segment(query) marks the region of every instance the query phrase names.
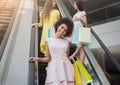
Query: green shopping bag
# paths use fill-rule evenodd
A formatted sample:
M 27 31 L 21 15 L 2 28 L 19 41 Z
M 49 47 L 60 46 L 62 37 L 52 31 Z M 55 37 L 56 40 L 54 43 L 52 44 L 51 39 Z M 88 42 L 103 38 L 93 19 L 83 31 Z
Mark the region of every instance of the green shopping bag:
M 91 76 L 86 69 L 79 59 L 78 59 L 75 57 L 74 56 L 75 62 L 76 63 L 81 74 L 86 84 L 87 84 L 93 81 L 93 78 L 92 80 Z

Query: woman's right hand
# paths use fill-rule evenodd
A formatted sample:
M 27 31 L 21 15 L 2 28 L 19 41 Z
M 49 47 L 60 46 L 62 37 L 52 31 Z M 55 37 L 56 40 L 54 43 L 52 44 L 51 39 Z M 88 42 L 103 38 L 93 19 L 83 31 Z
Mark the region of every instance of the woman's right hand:
M 70 61 L 71 60 L 73 59 L 73 56 L 70 56 L 68 57 Z
M 38 58 L 36 57 L 30 57 L 29 60 L 29 62 L 36 61 L 38 61 Z
M 32 26 L 33 27 L 37 27 L 37 23 L 33 23 Z
M 42 27 L 42 23 L 34 23 L 33 22 L 32 27 L 38 28 L 36 27 Z

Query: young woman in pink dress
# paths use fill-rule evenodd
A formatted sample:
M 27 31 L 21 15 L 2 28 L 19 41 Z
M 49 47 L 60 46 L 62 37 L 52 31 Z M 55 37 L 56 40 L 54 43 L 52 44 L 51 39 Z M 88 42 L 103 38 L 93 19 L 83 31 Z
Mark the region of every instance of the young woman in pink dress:
M 69 54 L 70 42 L 66 39 L 64 38 L 67 37 L 71 36 L 73 30 L 73 26 L 74 26 L 72 21 L 69 18 L 65 17 L 66 18 L 62 18 L 57 21 L 54 26 L 55 30 L 55 36 L 47 39 L 45 42 L 46 52 L 46 57 L 44 58 L 33 57 L 29 58 L 29 61 L 33 61 L 48 62 L 48 65 L 46 69 L 47 71 L 47 75 L 45 83 L 45 85 L 74 85 L 74 70 L 72 65 L 69 59 L 67 58 L 69 58 Z

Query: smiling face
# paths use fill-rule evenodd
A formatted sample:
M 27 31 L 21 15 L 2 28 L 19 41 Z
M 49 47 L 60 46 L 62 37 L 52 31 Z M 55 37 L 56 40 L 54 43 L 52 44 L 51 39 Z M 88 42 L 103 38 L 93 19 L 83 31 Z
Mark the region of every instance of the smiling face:
M 66 37 L 70 37 L 72 33 L 74 25 L 72 20 L 67 17 L 63 17 L 65 18 L 59 18 L 61 19 L 57 20 L 54 26 L 56 35 L 59 37 L 63 37 L 62 36 Z
M 66 24 L 60 24 L 62 25 L 58 26 L 57 32 L 56 32 L 59 37 L 60 37 L 64 36 L 67 32 L 68 28 Z

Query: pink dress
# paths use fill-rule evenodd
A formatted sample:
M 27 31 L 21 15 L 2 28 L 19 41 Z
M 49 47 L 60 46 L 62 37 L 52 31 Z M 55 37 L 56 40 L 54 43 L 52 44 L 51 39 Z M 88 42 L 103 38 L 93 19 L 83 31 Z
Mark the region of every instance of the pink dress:
M 47 41 L 51 56 L 51 60 L 48 64 L 48 67 L 46 69 L 47 71 L 47 75 L 45 85 L 74 85 L 74 72 L 73 67 L 71 63 L 67 57 L 66 51 L 68 47 L 68 41 L 63 39 L 52 38 L 48 38 Z

